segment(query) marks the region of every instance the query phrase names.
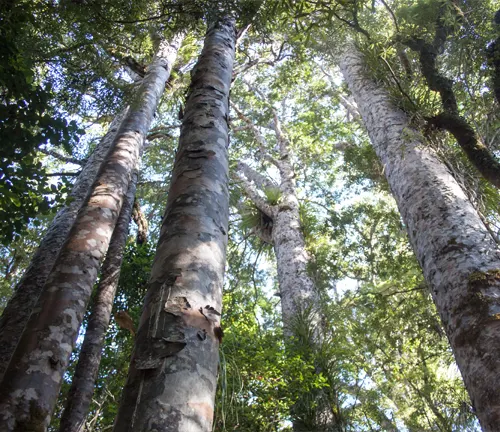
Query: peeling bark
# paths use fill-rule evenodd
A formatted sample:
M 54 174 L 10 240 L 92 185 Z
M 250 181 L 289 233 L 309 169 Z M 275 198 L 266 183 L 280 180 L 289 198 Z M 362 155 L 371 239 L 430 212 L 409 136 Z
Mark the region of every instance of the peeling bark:
M 0 431 L 45 430 L 48 425 L 78 332 L 101 263 L 104 257 L 135 167 L 138 161 L 139 153 L 168 78 L 182 38 L 178 35 L 171 44 L 161 43 L 156 56 L 150 66 L 133 103 L 116 136 L 111 151 L 92 188 L 92 192 L 86 205 L 82 207 L 52 270 L 5 373 L 0 390 Z
M 405 114 L 394 106 L 386 92 L 365 75 L 364 59 L 354 46 L 350 44 L 342 59 L 341 70 L 358 105 L 365 125 L 374 147 L 384 166 L 384 171 L 403 218 L 413 247 L 431 291 L 467 389 L 484 431 L 491 432 L 498 430 L 500 422 L 500 394 L 498 390 L 500 370 L 500 251 L 470 201 L 445 165 L 425 142 L 423 136 L 411 127 Z
M 100 363 L 105 334 L 108 328 L 115 295 L 119 280 L 121 267 L 130 224 L 138 176 L 138 167 L 136 167 L 115 228 L 111 240 L 101 272 L 101 277 L 96 290 L 96 295 L 82 345 L 77 365 L 74 373 L 65 408 L 62 415 L 60 425 L 60 432 L 84 432 L 85 420 L 91 403 Z
M 111 146 L 126 112 L 124 111 L 115 118 L 110 127 L 108 133 L 102 138 L 99 144 L 86 163 L 81 173 L 78 177 L 70 194 L 71 201 L 57 213 L 41 243 L 7 305 L 0 320 L 0 376 L 2 378 L 33 309 L 64 242 L 71 229 L 79 211 L 89 195 L 91 188 L 104 161 L 110 150 Z
M 179 144 L 164 218 L 129 372 L 114 430 L 120 432 L 156 431 L 161 432 L 210 432 L 212 427 L 218 363 L 218 351 L 221 335 L 219 322 L 226 251 L 229 207 L 228 200 L 228 101 L 233 66 L 236 34 L 234 20 L 226 18 L 217 22 L 208 29 L 202 53 L 192 73 L 192 79 L 186 102 Z

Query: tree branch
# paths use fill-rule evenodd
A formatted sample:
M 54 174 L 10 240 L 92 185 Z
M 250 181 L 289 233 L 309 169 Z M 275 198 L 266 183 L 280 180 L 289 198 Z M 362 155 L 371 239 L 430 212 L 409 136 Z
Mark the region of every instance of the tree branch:
M 271 110 L 273 117 L 272 129 L 274 130 L 278 144 L 280 156 L 282 160 L 288 157 L 288 148 L 289 142 L 287 138 L 283 133 L 281 127 L 281 123 L 277 111 L 269 101 L 265 94 L 246 80 L 243 81 L 253 93 L 259 96 L 262 101 L 268 105 Z
M 42 148 L 37 149 L 42 153 L 53 157 L 63 162 L 70 163 L 82 166 L 86 163 L 86 159 L 81 160 L 76 158 L 72 157 L 65 156 L 53 150 L 49 150 Z
M 233 171 L 232 176 L 238 183 L 242 187 L 245 194 L 254 204 L 258 209 L 269 217 L 273 219 L 276 212 L 275 211 L 274 207 L 267 203 L 265 199 L 259 195 L 256 189 L 249 180 L 239 173 Z
M 265 176 L 261 174 L 252 168 L 244 162 L 238 162 L 237 168 L 239 172 L 242 172 L 248 180 L 252 181 L 255 185 L 263 191 L 267 189 L 274 189 L 272 188 L 278 189 L 278 185 Z
M 266 141 L 258 129 L 249 118 L 245 116 L 239 108 L 231 101 L 231 106 L 235 111 L 240 119 L 247 124 L 250 129 L 254 135 L 258 145 L 260 153 L 259 157 L 263 160 L 265 160 L 276 166 L 278 168 L 280 168 L 279 162 L 269 154 L 267 148 L 268 146 Z
M 444 51 L 444 45 L 448 37 L 452 32 L 452 28 L 444 24 L 441 15 L 437 19 L 436 32 L 432 44 L 418 38 L 411 38 L 404 42 L 408 47 L 418 53 L 422 72 L 430 89 L 439 92 L 443 108 L 443 112 L 427 119 L 430 124 L 439 128 L 446 130 L 453 135 L 468 158 L 485 179 L 498 188 L 500 188 L 500 164 L 492 153 L 478 138 L 473 128 L 464 117 L 460 116 L 456 97 L 454 93 L 452 80 L 440 74 L 436 63 L 438 55 Z
M 62 177 L 66 176 L 75 177 L 79 175 L 81 171 L 76 171 L 78 172 L 60 172 L 48 173 L 45 175 L 49 177 L 56 176 Z

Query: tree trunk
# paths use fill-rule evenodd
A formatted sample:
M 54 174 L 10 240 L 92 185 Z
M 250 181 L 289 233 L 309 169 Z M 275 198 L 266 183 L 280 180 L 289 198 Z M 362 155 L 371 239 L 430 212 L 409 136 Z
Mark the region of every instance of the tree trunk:
M 219 344 L 222 336 L 219 323 L 228 229 L 228 106 L 236 36 L 234 20 L 223 18 L 208 29 L 203 50 L 192 75 L 181 132 L 180 141 L 159 242 L 137 335 L 135 349 L 114 430 L 118 432 L 141 432 L 147 430 L 185 432 L 211 432 L 217 376 Z
M 278 187 L 269 179 L 242 162 L 238 163 L 236 177 L 240 179 L 246 195 L 262 213 L 272 222 L 270 234 L 276 257 L 277 269 L 282 309 L 282 318 L 286 342 L 293 355 L 298 355 L 297 348 L 304 361 L 313 359 L 317 373 L 324 371 L 321 366 L 322 362 L 319 355 L 324 337 L 321 327 L 320 297 L 313 280 L 309 275 L 307 267 L 310 261 L 301 227 L 299 208 L 295 187 L 295 175 L 289 153 L 289 142 L 282 130 L 277 113 L 273 108 L 274 120 L 273 124 L 279 151 L 279 159 L 275 159 L 267 153 L 267 157 L 278 168 L 281 181 L 279 187 L 281 194 L 279 204 L 271 205 L 253 188 L 252 183 L 262 192 L 269 189 Z M 331 397 L 326 387 L 299 395 L 299 400 L 292 409 L 294 431 L 301 432 L 337 431 L 342 430 L 342 418 L 334 414 Z M 255 232 L 266 242 L 268 226 L 261 226 Z M 235 107 L 240 117 L 254 130 L 254 134 L 258 132 L 256 126 Z M 266 141 L 262 138 L 261 158 L 266 159 Z M 255 88 L 254 93 L 262 94 Z M 333 385 L 329 390 L 334 393 Z
M 281 188 L 283 192 L 282 199 L 276 210 L 272 232 L 273 244 L 276 258 L 279 286 L 281 295 L 282 313 L 285 334 L 289 336 L 293 335 L 294 321 L 297 313 L 309 312 L 305 309 L 313 308 L 315 312 L 319 306 L 319 297 L 313 281 L 307 273 L 307 266 L 310 259 L 305 247 L 305 243 L 301 228 L 299 212 L 299 204 L 293 186 L 282 184 Z
M 67 240 L 46 282 L 45 286 L 6 371 L 0 390 L 0 431 L 44 430 L 48 425 L 78 332 L 100 265 L 105 254 L 135 167 L 146 135 L 168 78 L 182 38 L 177 36 L 172 44 L 162 43 L 142 83 L 134 102 L 117 135 L 110 155 L 98 176 L 88 202 L 80 211 Z
M 137 232 L 136 241 L 138 245 L 143 244 L 147 242 L 148 228 L 148 222 L 146 217 L 142 211 L 140 204 L 137 197 L 134 202 L 133 207 L 132 217 L 137 227 Z
M 40 295 L 48 275 L 52 269 L 64 242 L 68 235 L 80 209 L 86 200 L 99 170 L 109 151 L 125 114 L 125 110 L 116 117 L 112 123 L 108 132 L 101 140 L 99 144 L 88 160 L 74 185 L 70 195 L 71 201 L 57 213 L 41 243 L 7 305 L 0 320 L 0 379 L 2 378 L 15 349 L 20 339 L 25 326 Z
M 136 190 L 138 175 L 138 166 L 133 174 L 131 182 L 121 210 L 119 218 L 113 233 L 103 266 L 95 300 L 85 334 L 78 361 L 67 398 L 66 406 L 61 418 L 60 427 L 60 432 L 83 432 L 86 419 L 94 391 L 94 387 L 99 368 L 105 335 L 108 328 L 115 295 L 119 280 L 122 261 L 126 244 Z
M 498 391 L 500 366 L 500 251 L 472 205 L 457 182 L 444 164 L 426 143 L 420 132 L 412 128 L 405 114 L 394 106 L 386 92 L 367 76 L 362 55 L 350 44 L 342 59 L 341 69 L 359 108 L 365 125 L 376 151 L 384 166 L 384 171 L 403 218 L 414 250 L 422 268 L 425 278 L 431 289 L 434 301 L 440 314 L 456 359 L 483 430 L 492 432 L 497 430 L 500 423 L 500 395 Z
M 291 175 L 290 179 L 282 183 L 281 188 L 283 192 L 282 199 L 276 210 L 272 232 L 273 244 L 276 257 L 277 269 L 282 308 L 282 315 L 285 337 L 290 338 L 297 338 L 304 360 L 308 360 L 308 356 L 314 360 L 315 368 L 318 374 L 323 371 L 322 365 L 323 361 L 319 357 L 324 336 L 321 327 L 321 311 L 320 298 L 314 283 L 308 273 L 307 268 L 310 258 L 305 246 L 305 242 L 301 227 L 298 202 L 293 183 L 293 172 L 287 163 Z M 342 430 L 342 419 L 335 417 L 328 391 L 336 391 L 333 387 L 329 389 L 325 387 L 299 395 L 299 401 L 292 409 L 294 418 L 293 423 L 294 432 L 333 432 Z M 306 404 L 308 409 L 304 410 L 302 404 Z

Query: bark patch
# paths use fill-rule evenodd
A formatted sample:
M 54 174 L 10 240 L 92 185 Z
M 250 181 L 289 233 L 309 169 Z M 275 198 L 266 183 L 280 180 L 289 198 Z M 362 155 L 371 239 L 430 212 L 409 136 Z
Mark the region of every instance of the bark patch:
M 208 404 L 203 402 L 199 403 L 188 402 L 188 406 L 194 410 L 199 416 L 204 418 L 211 422 L 213 417 L 213 408 Z

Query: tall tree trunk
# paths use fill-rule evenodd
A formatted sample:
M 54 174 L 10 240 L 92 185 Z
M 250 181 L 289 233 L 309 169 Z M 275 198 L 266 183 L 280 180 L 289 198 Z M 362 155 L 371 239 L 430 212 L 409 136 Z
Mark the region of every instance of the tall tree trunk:
M 305 360 L 314 360 L 316 373 L 325 372 L 322 367 L 323 362 L 318 355 L 321 351 L 324 335 L 321 328 L 321 312 L 320 297 L 313 280 L 309 275 L 307 267 L 310 261 L 301 227 L 299 211 L 299 204 L 295 191 L 292 166 L 287 162 L 282 170 L 289 174 L 281 185 L 281 189 L 283 193 L 280 204 L 276 208 L 272 232 L 273 244 L 276 257 L 277 269 L 282 308 L 282 315 L 285 337 L 290 338 L 300 335 L 308 335 L 305 339 L 301 337 L 299 343 Z M 330 400 L 329 388 L 319 388 L 314 391 L 299 395 L 299 400 L 292 410 L 294 415 L 293 428 L 295 432 L 331 432 L 343 430 L 341 417 L 337 417 L 332 409 L 334 401 Z M 305 403 L 307 410 L 301 405 Z M 332 385 L 331 392 L 335 391 Z
M 105 254 L 135 167 L 138 161 L 139 153 L 173 65 L 182 37 L 176 36 L 171 44 L 162 43 L 144 78 L 134 102 L 117 135 L 111 152 L 96 180 L 88 202 L 79 212 L 75 223 L 47 280 L 41 296 L 29 320 L 4 376 L 0 390 L 0 431 L 44 430 L 48 425 L 78 332 L 100 265 Z
M 101 271 L 101 275 L 81 349 L 78 361 L 67 398 L 66 406 L 62 415 L 60 425 L 60 432 L 83 432 L 85 427 L 85 421 L 90 405 L 94 391 L 94 387 L 99 368 L 105 335 L 108 328 L 114 299 L 120 276 L 120 271 L 127 239 L 132 212 L 138 176 L 138 167 L 136 167 L 115 228 L 109 246 Z
M 341 69 L 359 108 L 365 125 L 376 151 L 384 166 L 385 174 L 404 220 L 412 245 L 431 290 L 434 301 L 440 314 L 456 359 L 483 430 L 491 432 L 497 431 L 500 423 L 500 395 L 498 391 L 500 370 L 500 251 L 474 208 L 457 182 L 444 164 L 426 143 L 420 132 L 412 128 L 405 114 L 394 106 L 386 92 L 367 76 L 363 58 L 353 45 L 349 45 L 342 59 Z
M 192 81 L 187 98 L 179 145 L 158 246 L 138 331 L 127 384 L 123 392 L 121 404 L 114 430 L 118 432 L 141 432 L 145 430 L 187 432 L 211 432 L 217 376 L 219 344 L 222 336 L 219 324 L 228 229 L 228 106 L 236 36 L 234 20 L 225 18 L 218 21 L 208 29 L 202 53 L 192 73 Z
M 282 308 L 282 317 L 284 332 L 289 348 L 293 350 L 294 337 L 298 340 L 297 336 L 307 334 L 306 341 L 301 336 L 298 342 L 301 350 L 300 354 L 304 360 L 314 360 L 317 373 L 322 371 L 319 354 L 324 337 L 321 327 L 320 297 L 313 280 L 309 275 L 307 267 L 310 261 L 301 227 L 299 207 L 295 186 L 295 173 L 290 159 L 288 139 L 282 130 L 277 112 L 273 109 L 273 126 L 280 156 L 276 159 L 266 152 L 266 141 L 258 132 L 258 128 L 233 105 L 240 118 L 247 123 L 261 141 L 261 158 L 267 160 L 278 168 L 281 181 L 279 187 L 281 195 L 279 204 L 272 205 L 266 202 L 262 197 L 267 189 L 278 188 L 271 180 L 259 173 L 243 162 L 239 162 L 235 176 L 240 179 L 247 196 L 262 213 L 272 222 L 271 237 L 276 257 L 277 269 Z M 294 431 L 301 432 L 337 431 L 342 430 L 342 419 L 335 415 L 326 387 L 317 389 L 314 394 L 310 392 L 300 395 L 301 399 L 292 410 Z M 268 227 L 260 227 L 255 231 L 265 242 L 269 236 Z M 264 193 L 259 196 L 252 183 Z M 252 90 L 265 99 L 258 89 Z M 307 410 L 300 404 L 303 400 L 307 406 Z
M 273 244 L 276 258 L 278 278 L 281 297 L 283 321 L 285 332 L 288 336 L 293 335 L 293 328 L 297 313 L 302 314 L 311 308 L 314 316 L 319 308 L 319 297 L 313 281 L 306 270 L 310 259 L 305 247 L 305 241 L 301 229 L 298 200 L 296 196 L 292 178 L 284 180 L 281 185 L 282 195 L 281 202 L 276 208 L 272 232 Z M 293 176 L 291 166 L 286 169 Z
M 47 278 L 68 235 L 80 209 L 88 197 L 99 170 L 110 150 L 111 146 L 126 112 L 122 111 L 113 121 L 108 132 L 101 140 L 99 144 L 88 160 L 74 185 L 70 195 L 71 201 L 57 213 L 41 243 L 7 305 L 0 320 L 0 379 L 2 378 L 21 336 L 25 326 L 40 295 Z

